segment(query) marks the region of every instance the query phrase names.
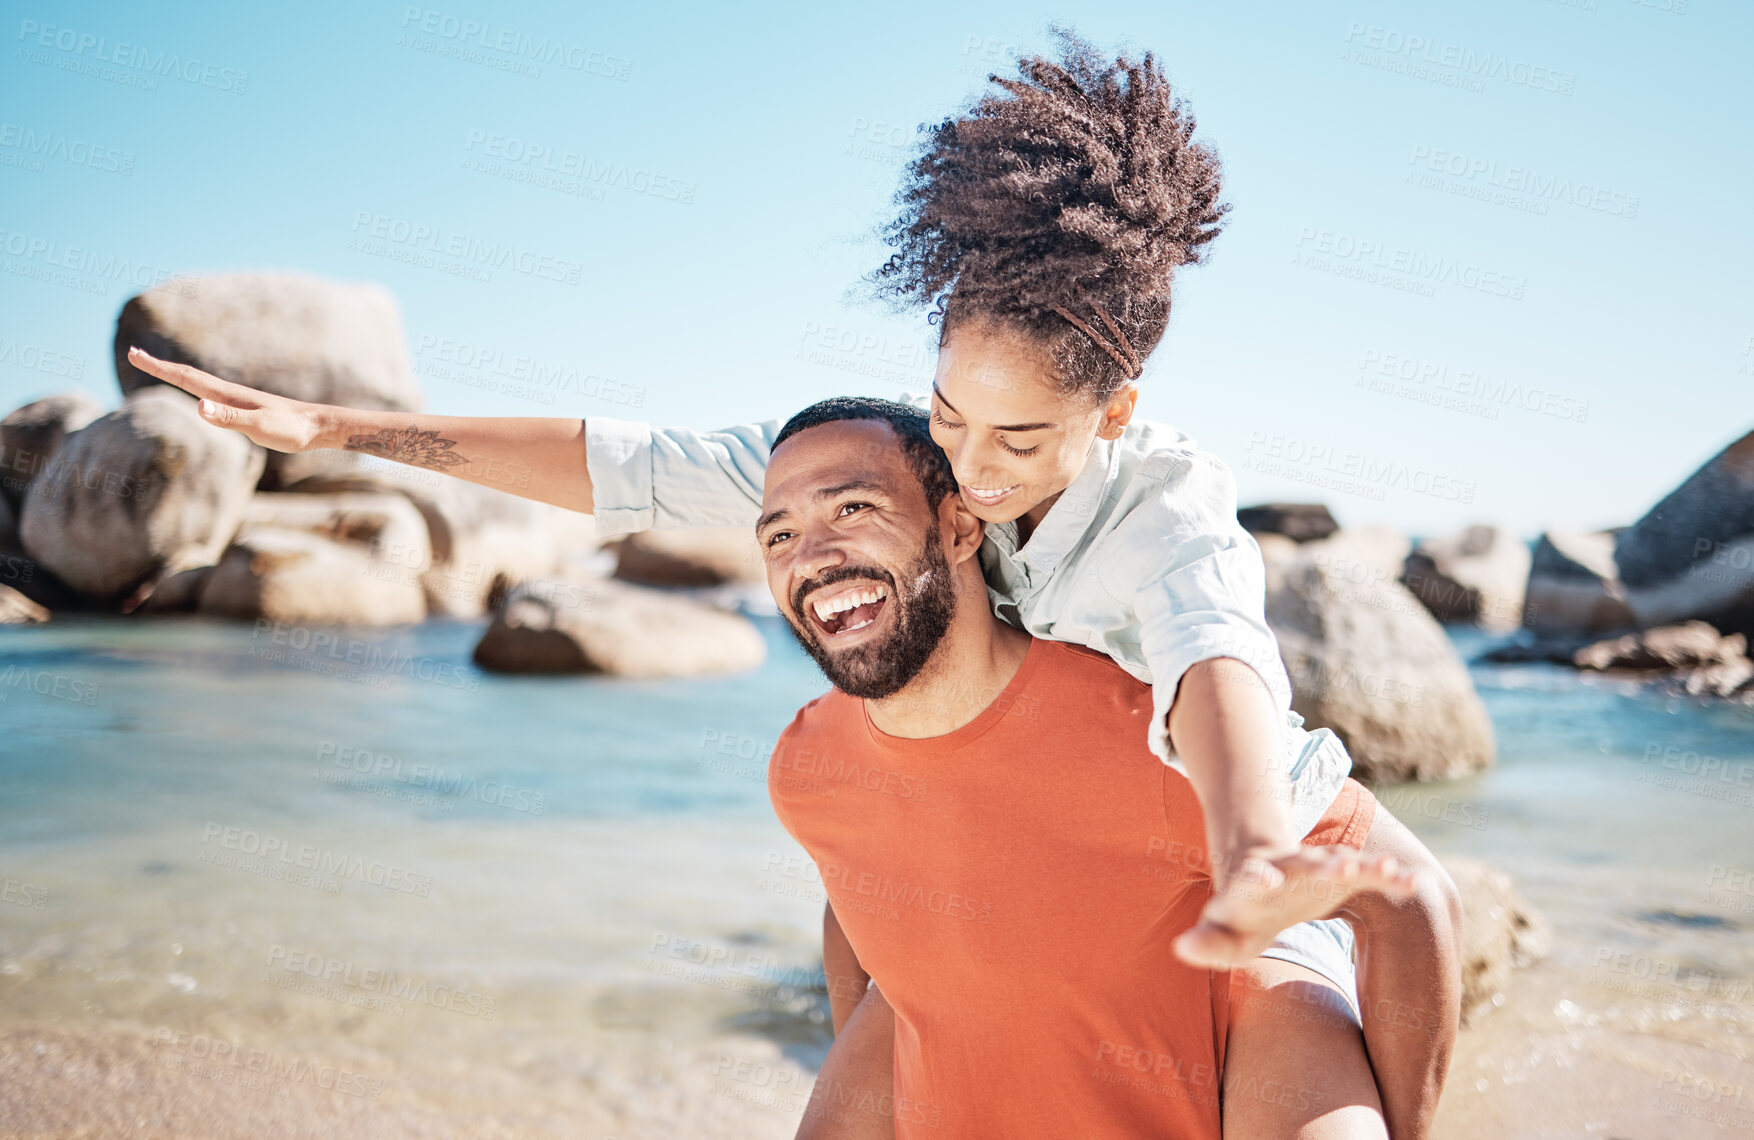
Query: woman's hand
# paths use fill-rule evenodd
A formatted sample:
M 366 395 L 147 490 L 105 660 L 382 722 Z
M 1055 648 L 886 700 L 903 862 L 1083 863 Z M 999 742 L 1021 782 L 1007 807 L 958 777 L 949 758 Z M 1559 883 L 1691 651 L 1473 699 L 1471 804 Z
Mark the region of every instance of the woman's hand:
M 137 347 L 129 347 L 128 360 L 134 367 L 199 397 L 198 412 L 206 422 L 238 431 L 257 444 L 278 452 L 297 453 L 316 447 L 324 432 L 328 406 L 290 399 L 224 380 L 187 365 L 158 360 Z

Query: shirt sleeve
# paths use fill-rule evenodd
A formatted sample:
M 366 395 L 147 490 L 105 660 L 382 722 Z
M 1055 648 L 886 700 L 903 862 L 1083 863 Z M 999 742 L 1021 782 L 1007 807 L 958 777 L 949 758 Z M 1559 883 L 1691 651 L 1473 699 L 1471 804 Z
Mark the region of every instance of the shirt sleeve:
M 594 515 L 599 536 L 611 537 L 639 530 L 711 526 L 753 526 L 758 517 L 768 456 L 783 421 L 775 419 L 714 431 L 697 431 L 685 428 L 653 428 L 647 423 L 592 416 L 584 418 L 587 469 L 592 483 Z
M 1277 706 L 1288 713 L 1292 694 L 1276 639 L 1265 618 L 1265 570 L 1258 544 L 1237 520 L 1235 482 L 1227 466 L 1214 456 L 1190 447 L 1167 456 L 1157 492 L 1126 515 L 1117 530 L 1117 553 L 1103 568 L 1104 583 L 1117 598 L 1131 600 L 1140 625 L 1140 647 L 1153 681 L 1153 716 L 1148 731 L 1150 748 L 1164 762 L 1180 768 L 1165 724 L 1182 676 L 1195 663 L 1222 656 L 1247 663 L 1265 682 Z

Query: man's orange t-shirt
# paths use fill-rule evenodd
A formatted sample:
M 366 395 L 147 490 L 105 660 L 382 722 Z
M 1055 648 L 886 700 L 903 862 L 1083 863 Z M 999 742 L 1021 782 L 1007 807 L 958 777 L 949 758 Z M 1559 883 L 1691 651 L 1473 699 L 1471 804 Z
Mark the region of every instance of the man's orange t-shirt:
M 1152 691 L 1101 654 L 1066 643 L 1035 638 L 1011 683 L 978 717 L 950 734 L 922 739 L 891 737 L 871 724 L 863 701 L 833 690 L 802 708 L 778 741 L 769 766 L 770 796 L 781 822 L 815 860 L 832 907 L 855 952 L 896 1012 L 894 1123 L 898 1140 L 918 1137 L 1220 1138 L 1219 1094 L 1229 1002 L 1229 974 L 1190 967 L 1173 955 L 1172 939 L 1194 924 L 1211 891 L 1202 817 L 1191 784 L 1148 751 L 1142 719 L 1152 716 Z M 1375 800 L 1352 780 L 1304 843 L 1361 846 L 1374 815 Z

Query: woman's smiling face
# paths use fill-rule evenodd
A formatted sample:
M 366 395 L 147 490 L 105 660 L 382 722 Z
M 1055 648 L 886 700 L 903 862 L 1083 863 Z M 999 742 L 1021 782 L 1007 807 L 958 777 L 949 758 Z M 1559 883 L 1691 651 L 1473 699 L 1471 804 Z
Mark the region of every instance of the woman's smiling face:
M 1044 355 L 1016 337 L 966 325 L 949 335 L 939 352 L 932 405 L 930 434 L 948 456 L 967 508 L 984 522 L 1003 523 L 1026 517 L 1031 530 L 1081 470 L 1096 437 L 1117 438 L 1132 414 L 1137 389 L 1129 383 L 1103 406 L 1080 394 L 1062 395 Z

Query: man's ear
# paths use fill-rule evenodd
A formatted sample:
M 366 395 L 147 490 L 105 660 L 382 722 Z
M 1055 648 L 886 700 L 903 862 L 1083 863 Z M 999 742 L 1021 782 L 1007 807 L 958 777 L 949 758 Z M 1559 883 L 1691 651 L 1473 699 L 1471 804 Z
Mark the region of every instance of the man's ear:
M 984 523 L 968 509 L 959 493 L 951 492 L 941 502 L 939 508 L 940 525 L 948 528 L 948 541 L 944 543 L 946 559 L 953 567 L 967 559 L 976 556 L 984 539 Z
M 1138 394 L 1137 385 L 1129 382 L 1116 392 L 1105 405 L 1097 432 L 1099 437 L 1112 440 L 1120 437 L 1135 411 Z

